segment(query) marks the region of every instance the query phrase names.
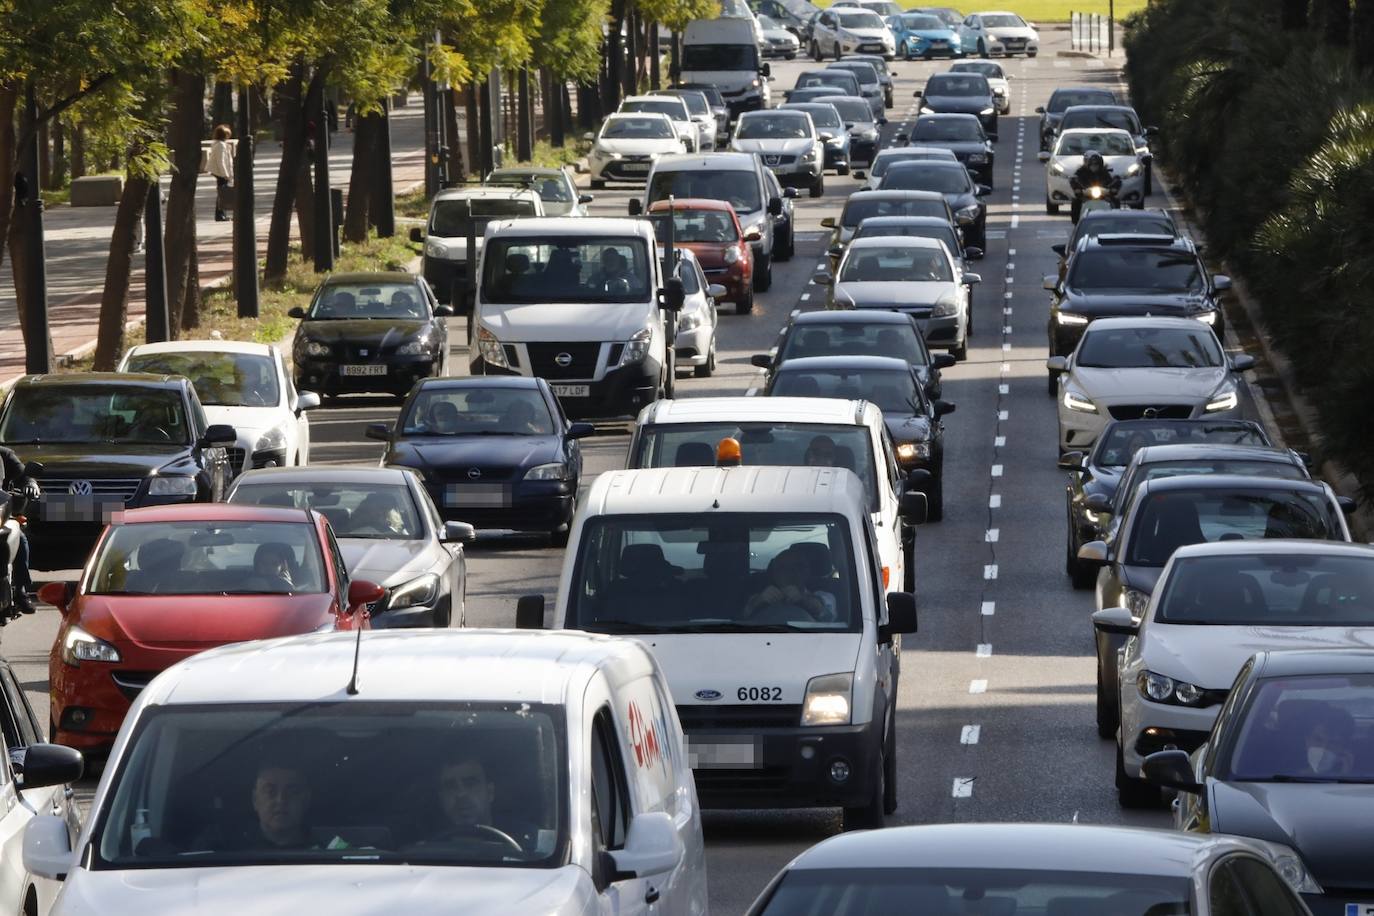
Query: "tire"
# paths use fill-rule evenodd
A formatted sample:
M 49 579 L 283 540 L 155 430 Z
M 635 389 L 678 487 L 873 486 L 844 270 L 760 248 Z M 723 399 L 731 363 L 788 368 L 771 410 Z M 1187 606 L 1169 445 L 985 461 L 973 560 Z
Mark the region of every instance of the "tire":
M 819 62 L 823 59 L 818 43 L 813 40 L 810 47 L 810 55 L 814 61 Z
M 966 360 L 968 351 L 967 342 L 967 335 L 964 341 L 958 346 L 951 348 L 949 352 L 958 363 Z
M 571 529 L 571 523 L 561 527 L 550 532 L 550 545 L 555 548 L 566 548 L 569 540 Z
M 934 476 L 934 480 L 930 488 L 927 492 L 927 499 L 928 505 L 927 520 L 931 522 L 943 521 L 943 471 L 942 466 Z
M 792 53 L 784 55 L 784 59 L 790 61 L 795 59 L 796 55 L 795 53 Z
M 1077 555 L 1078 539 L 1072 536 L 1072 521 L 1070 521 L 1070 533 L 1066 545 L 1066 573 L 1070 576 L 1072 588 L 1079 591 L 1091 590 L 1095 585 L 1098 577 L 1097 568 L 1078 559 Z
M 738 315 L 746 315 L 753 312 L 754 304 L 754 298 L 753 289 L 747 290 L 744 295 L 735 303 L 735 313 Z
M 972 302 L 970 299 L 968 317 L 966 324 L 966 338 L 971 338 L 974 333 L 974 322 Z
M 1060 212 L 1060 206 L 1053 203 L 1047 198 L 1045 202 L 1045 209 L 1047 214 L 1056 215 Z
M 1028 52 L 1026 56 L 1029 59 L 1035 58 L 1039 52 Z
M 755 269 L 753 279 L 753 287 L 756 292 L 766 292 L 771 287 L 772 279 L 772 259 L 770 254 L 755 262 Z
M 1116 714 L 1116 704 L 1106 693 L 1103 681 L 1100 660 L 1097 665 L 1096 685 L 1096 717 L 1097 733 L 1100 738 L 1106 740 L 1113 740 L 1119 725 Z
M 850 167 L 846 164 L 847 165 L 838 166 L 836 169 L 836 174 L 840 176 L 848 176 L 850 172 Z
M 604 190 L 606 186 L 606 181 L 599 179 L 592 179 L 589 184 L 593 190 Z
M 663 397 L 669 399 L 673 398 L 675 393 L 676 369 L 677 370 L 675 352 L 670 344 L 665 359 L 666 363 L 662 388 L 663 390 Z
M 772 261 L 777 262 L 788 262 L 795 256 L 795 243 L 794 230 L 789 227 L 785 239 L 785 244 L 780 248 L 775 238 L 775 248 Z
M 890 727 L 888 731 L 887 746 L 884 757 L 884 787 L 883 810 L 885 815 L 890 815 L 895 813 L 898 807 L 897 767 L 897 750 L 895 736 L 895 728 Z
M 903 51 L 903 59 L 908 62 L 913 60 L 909 44 L 904 44 Z
M 1116 767 L 1115 782 L 1120 806 L 1125 809 L 1141 809 L 1158 807 L 1160 801 L 1160 793 L 1157 787 L 1142 779 L 1127 775 L 1124 769 L 1124 758 L 1120 738 L 1116 743 Z
M 837 61 L 841 60 L 842 56 L 842 52 L 840 44 L 838 42 L 834 45 L 833 52 L 833 58 Z
M 886 795 L 885 778 L 887 770 L 884 751 L 880 751 L 879 757 L 874 768 L 873 787 L 869 802 L 859 807 L 843 809 L 842 828 L 845 832 L 868 829 L 879 829 L 883 827 Z
M 809 189 L 809 196 L 812 198 L 818 198 L 824 195 L 824 174 L 823 170 Z
M 913 528 L 909 535 L 911 541 L 904 540 L 902 546 L 904 564 L 903 585 L 904 590 L 913 594 L 916 592 L 915 555 L 914 545 L 915 531 Z
M 693 372 L 695 378 L 710 378 L 714 372 L 716 365 L 716 350 L 713 342 L 706 361 L 703 365 L 694 367 Z
M 1143 195 L 1147 197 L 1153 195 L 1153 184 L 1152 163 L 1145 168 L 1144 185 Z
M 979 57 L 986 59 L 990 57 L 987 51 L 985 43 L 981 38 L 978 43 L 978 48 L 977 53 Z
M 1058 393 L 1058 375 L 1052 372 L 1048 374 L 1047 391 L 1048 395 L 1052 398 L 1057 397 Z

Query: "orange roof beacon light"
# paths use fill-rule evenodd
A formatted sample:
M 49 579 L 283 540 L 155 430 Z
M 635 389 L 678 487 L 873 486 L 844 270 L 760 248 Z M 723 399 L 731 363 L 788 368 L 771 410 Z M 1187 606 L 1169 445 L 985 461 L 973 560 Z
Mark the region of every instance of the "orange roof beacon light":
M 716 458 L 718 467 L 733 467 L 742 465 L 742 453 L 740 444 L 737 439 L 730 437 L 725 437 L 718 443 Z

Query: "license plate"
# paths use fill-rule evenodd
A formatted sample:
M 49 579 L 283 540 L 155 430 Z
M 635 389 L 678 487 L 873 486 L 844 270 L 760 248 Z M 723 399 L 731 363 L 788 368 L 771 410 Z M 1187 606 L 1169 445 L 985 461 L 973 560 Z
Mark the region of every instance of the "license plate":
M 124 509 L 124 501 L 117 499 L 99 499 L 91 495 L 52 494 L 43 496 L 40 505 L 41 519 L 46 522 L 95 522 L 108 523 L 112 515 Z
M 717 737 L 710 740 L 696 740 L 689 737 L 687 743 L 687 754 L 691 769 L 757 769 L 762 766 L 761 742 L 757 738 L 746 736 L 733 737 Z
M 341 365 L 339 371 L 341 376 L 385 376 L 387 373 L 387 366 L 383 365 Z
M 943 40 L 932 40 L 930 43 L 931 47 L 942 48 L 946 46 L 946 42 Z
M 1374 916 L 1374 903 L 1348 903 L 1345 907 L 1345 916 Z
M 506 508 L 512 504 L 509 488 L 499 484 L 451 484 L 446 487 L 443 504 L 448 507 Z
M 555 384 L 550 386 L 555 394 L 560 397 L 580 397 L 584 398 L 590 396 L 590 386 L 585 384 Z
M 625 163 L 622 167 L 625 172 L 631 172 L 636 173 L 649 171 L 649 163 Z

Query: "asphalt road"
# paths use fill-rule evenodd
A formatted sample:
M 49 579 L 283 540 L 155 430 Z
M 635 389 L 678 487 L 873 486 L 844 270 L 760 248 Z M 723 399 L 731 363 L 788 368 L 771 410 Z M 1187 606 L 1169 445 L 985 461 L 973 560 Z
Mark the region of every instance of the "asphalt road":
M 1063 571 L 1065 532 L 1064 473 L 1056 469 L 1055 404 L 1044 392 L 1048 295 L 1040 281 L 1057 266 L 1049 245 L 1067 238 L 1068 217 L 1044 214 L 1044 168 L 1037 162 L 1036 109 L 1059 84 L 1119 84 L 1118 71 L 1100 61 L 1055 56 L 1068 45 L 1064 32 L 1050 32 L 1040 58 L 1011 60 L 1012 112 L 1001 121 L 986 259 L 976 266 L 984 281 L 975 291 L 976 331 L 967 361 L 945 372 L 944 397 L 959 407 L 946 421 L 946 520 L 920 530 L 918 545 L 919 634 L 905 640 L 898 720 L 899 824 L 951 821 L 1071 821 L 1167 825 L 1165 811 L 1126 814 L 1117 807 L 1112 781 L 1113 745 L 1096 737 L 1093 720 L 1092 592 L 1073 592 Z M 768 349 L 790 310 L 822 307 L 823 294 L 808 282 L 824 251 L 820 219 L 835 215 L 858 181 L 828 175 L 824 197 L 796 199 L 797 256 L 774 267 L 774 287 L 758 297 L 752 316 L 721 315 L 718 372 L 712 379 L 679 378 L 680 398 L 744 393 L 760 379 L 748 358 Z M 706 822 L 712 907 L 718 913 L 739 913 L 789 858 L 839 830 L 838 812 L 708 812 Z M 554 591 L 562 556 L 541 539 L 486 534 L 470 551 L 467 620 L 474 626 L 513 626 L 515 599 L 523 593 Z M 312 414 L 314 461 L 374 463 L 382 447 L 362 437 L 365 423 L 395 419 L 393 403 L 344 398 L 340 407 Z M 42 717 L 46 712 L 46 663 L 58 616 L 48 608 L 5 629 L 3 646 Z M 912 92 L 946 64 L 897 62 L 896 102 L 885 135 L 908 128 L 916 113 Z M 588 486 L 594 474 L 623 465 L 628 424 L 604 426 L 585 445 Z M 622 215 L 632 191 L 621 187 L 598 193 L 593 215 Z M 779 97 L 809 61 L 773 62 Z

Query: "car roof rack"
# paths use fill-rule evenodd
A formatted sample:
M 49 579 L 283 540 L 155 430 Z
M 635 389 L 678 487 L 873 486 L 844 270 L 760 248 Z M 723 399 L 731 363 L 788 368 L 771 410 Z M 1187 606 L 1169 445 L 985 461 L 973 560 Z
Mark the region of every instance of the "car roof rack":
M 1094 240 L 1097 244 L 1106 246 L 1121 245 L 1135 245 L 1171 247 L 1182 241 L 1179 237 L 1160 234 L 1136 234 L 1110 233 L 1097 235 Z

